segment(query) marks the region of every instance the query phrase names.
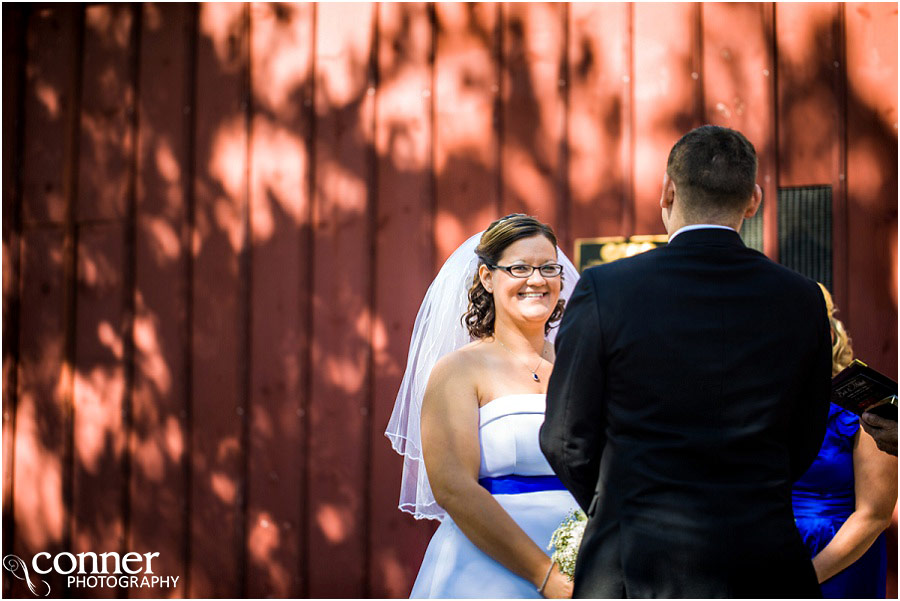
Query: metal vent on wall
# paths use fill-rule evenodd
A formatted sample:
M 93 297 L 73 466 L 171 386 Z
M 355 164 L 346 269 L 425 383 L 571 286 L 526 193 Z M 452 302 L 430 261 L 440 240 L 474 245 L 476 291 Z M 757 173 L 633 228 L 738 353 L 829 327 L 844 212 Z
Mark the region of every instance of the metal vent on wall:
M 784 188 L 778 190 L 777 223 L 780 263 L 823 284 L 831 291 L 832 287 L 832 186 L 812 186 L 799 188 Z
M 752 218 L 744 220 L 740 233 L 744 243 L 748 247 L 763 253 L 763 211 L 761 207 Z

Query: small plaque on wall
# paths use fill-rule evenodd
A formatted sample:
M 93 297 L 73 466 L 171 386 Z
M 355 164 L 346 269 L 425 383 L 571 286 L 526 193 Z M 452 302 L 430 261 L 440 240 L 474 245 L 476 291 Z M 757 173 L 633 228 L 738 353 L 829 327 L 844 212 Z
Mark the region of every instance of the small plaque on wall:
M 575 264 L 580 273 L 590 267 L 611 262 L 618 259 L 631 256 L 665 245 L 668 240 L 668 235 L 637 235 L 626 238 L 622 236 L 613 237 L 581 238 L 575 240 Z

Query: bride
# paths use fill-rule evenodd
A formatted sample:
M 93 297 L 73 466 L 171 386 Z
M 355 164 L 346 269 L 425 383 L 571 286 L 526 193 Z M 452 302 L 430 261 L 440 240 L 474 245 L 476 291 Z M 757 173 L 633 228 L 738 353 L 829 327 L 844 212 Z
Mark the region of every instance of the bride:
M 554 475 L 539 448 L 539 430 L 544 418 L 545 394 L 554 358 L 553 344 L 546 339 L 550 326 L 561 318 L 564 301 L 560 299 L 564 276 L 572 286 L 579 277 L 569 260 L 557 250 L 553 229 L 530 216 L 514 214 L 493 222 L 482 235 L 472 237 L 449 258 L 427 292 L 414 327 L 406 371 L 386 434 L 405 459 L 399 508 L 417 517 L 442 520 L 427 550 L 410 597 L 453 598 L 562 598 L 571 597 L 572 585 L 551 561 L 546 550 L 551 534 L 578 504 Z

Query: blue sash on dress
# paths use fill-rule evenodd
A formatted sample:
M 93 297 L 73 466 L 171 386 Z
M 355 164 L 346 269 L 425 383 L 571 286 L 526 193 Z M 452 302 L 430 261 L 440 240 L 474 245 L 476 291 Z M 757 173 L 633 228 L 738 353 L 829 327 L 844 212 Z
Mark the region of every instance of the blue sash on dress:
M 485 477 L 478 480 L 479 484 L 486 489 L 492 494 L 515 494 L 555 490 L 567 490 L 557 476 L 522 476 L 513 474 L 499 477 Z

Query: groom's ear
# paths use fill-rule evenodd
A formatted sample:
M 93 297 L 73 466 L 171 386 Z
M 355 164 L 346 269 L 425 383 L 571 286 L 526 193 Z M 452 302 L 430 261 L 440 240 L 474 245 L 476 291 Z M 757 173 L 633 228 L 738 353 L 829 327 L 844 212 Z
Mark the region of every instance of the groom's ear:
M 674 203 L 676 188 L 675 182 L 670 178 L 667 172 L 664 175 L 662 186 L 662 191 L 660 201 L 660 205 L 661 209 L 670 209 Z
M 757 184 L 754 188 L 750 201 L 744 212 L 743 217 L 744 219 L 748 219 L 754 216 L 759 208 L 762 200 L 762 188 Z

